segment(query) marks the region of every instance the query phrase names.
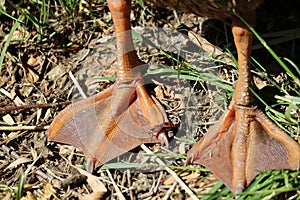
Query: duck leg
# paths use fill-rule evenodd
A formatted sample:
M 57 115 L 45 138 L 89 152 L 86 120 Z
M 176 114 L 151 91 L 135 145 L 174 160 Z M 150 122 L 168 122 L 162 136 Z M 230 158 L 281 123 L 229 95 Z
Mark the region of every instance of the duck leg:
M 233 97 L 228 109 L 221 118 L 208 132 L 201 140 L 196 143 L 188 153 L 187 163 L 192 162 L 203 165 L 210 169 L 232 192 L 239 193 L 243 191 L 245 187 L 251 183 L 251 182 L 259 172 L 275 169 L 288 169 L 295 170 L 299 168 L 300 158 L 300 147 L 297 143 L 267 118 L 262 111 L 258 110 L 253 103 L 253 98 L 249 89 L 251 86 L 252 80 L 250 72 L 250 64 L 249 60 L 250 56 L 252 35 L 249 29 L 240 20 L 233 20 L 232 30 L 238 54 L 239 76 Z
M 92 172 L 94 168 L 144 143 L 153 143 L 160 142 L 167 143 L 165 135 L 159 134 L 166 120 L 165 114 L 159 105 L 155 103 L 146 91 L 139 68 L 144 64 L 138 58 L 132 40 L 130 21 L 130 15 L 131 0 L 108 0 L 108 4 L 115 25 L 118 53 L 118 74 L 116 83 L 104 91 L 96 95 L 72 104 L 62 111 L 57 116 L 53 121 L 48 131 L 48 140 L 72 145 L 82 150 L 87 158 L 87 170 Z

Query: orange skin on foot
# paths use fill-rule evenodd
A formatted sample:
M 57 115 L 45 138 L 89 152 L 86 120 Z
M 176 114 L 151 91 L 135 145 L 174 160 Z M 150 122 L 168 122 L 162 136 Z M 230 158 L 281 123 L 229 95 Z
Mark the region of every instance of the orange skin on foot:
M 239 193 L 247 187 L 259 172 L 275 169 L 289 169 L 294 170 L 299 169 L 300 157 L 300 147 L 297 143 L 268 119 L 263 113 L 255 107 L 250 89 L 252 82 L 249 59 L 251 52 L 252 34 L 246 25 L 235 16 L 236 13 L 245 19 L 250 25 L 254 25 L 255 19 L 255 9 L 263 0 L 209 0 L 149 0 L 160 6 L 167 6 L 187 12 L 192 12 L 200 16 L 216 18 L 230 17 L 233 21 L 232 30 L 238 55 L 239 76 L 233 97 L 228 109 L 221 118 L 208 132 L 188 153 L 187 163 L 192 162 L 207 166 L 232 192 Z M 106 90 L 94 96 L 70 105 L 55 118 L 48 131 L 48 140 L 72 145 L 82 150 L 85 154 L 88 161 L 87 165 L 88 171 L 92 172 L 94 168 L 144 143 L 157 142 L 167 143 L 165 134 L 159 134 L 167 120 L 165 112 L 160 105 L 154 102 L 145 89 L 141 74 L 138 69 L 143 64 L 139 59 L 134 49 L 131 33 L 130 16 L 131 0 L 107 0 L 115 26 L 118 51 L 118 75 L 116 83 Z

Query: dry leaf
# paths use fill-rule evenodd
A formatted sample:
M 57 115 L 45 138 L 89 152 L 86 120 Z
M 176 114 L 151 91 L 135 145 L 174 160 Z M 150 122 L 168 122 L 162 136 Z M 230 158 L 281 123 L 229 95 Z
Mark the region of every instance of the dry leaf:
M 80 200 L 99 200 L 103 199 L 105 194 L 106 194 L 107 190 L 104 184 L 95 176 L 84 170 L 80 168 L 76 167 L 77 170 L 83 175 L 87 176 L 87 182 L 92 189 L 94 191 L 90 194 L 88 194 L 82 197 L 80 197 Z
M 11 169 L 19 165 L 25 163 L 33 161 L 32 160 L 28 158 L 21 157 L 19 158 L 13 162 L 8 166 L 3 170 L 5 171 L 9 169 Z
M 164 94 L 163 90 L 161 86 L 157 86 L 156 88 L 155 86 L 154 92 L 155 90 L 155 94 L 158 99 L 163 99 L 164 98 Z
M 50 199 L 51 197 L 52 196 L 57 193 L 56 192 L 56 191 L 52 184 L 48 183 L 47 183 L 44 189 L 44 196 L 46 199 Z
M 58 78 L 62 76 L 66 73 L 68 68 L 66 67 L 68 66 L 64 66 L 58 65 L 57 66 L 53 68 L 47 73 L 46 78 L 47 76 L 50 81 L 54 81 L 58 79 Z
M 13 100 L 13 101 L 17 107 L 18 106 L 25 105 L 25 103 L 18 97 L 20 96 L 16 96 Z
M 14 125 L 15 123 L 12 117 L 10 116 L 12 115 L 7 114 L 2 117 L 3 121 L 9 125 Z
M 19 137 L 17 136 L 21 133 L 19 132 L 11 132 L 8 134 L 6 139 L 9 140 L 10 140 L 14 138 Z
M 12 98 L 10 93 L 6 90 L 2 88 L 0 88 L 0 92 L 6 96 L 11 99 Z
M 11 200 L 12 198 L 11 199 L 12 194 L 8 191 L 2 200 Z
M 98 178 L 99 177 L 97 177 L 82 169 L 78 167 L 75 168 L 83 175 L 88 176 L 87 181 L 90 187 L 92 188 L 93 192 L 105 192 L 103 193 L 107 192 L 107 190 L 105 186 Z
M 106 192 L 93 192 L 91 193 L 79 198 L 81 200 L 99 200 L 104 199 L 105 196 L 104 196 Z
M 185 147 L 186 143 L 183 142 L 179 144 L 179 153 L 182 155 L 186 155 L 186 145 Z
M 41 109 L 37 109 L 37 113 L 36 118 L 37 123 L 41 121 L 40 120 L 42 113 L 43 110 Z
M 33 90 L 34 88 L 35 90 L 35 87 L 31 85 L 23 85 L 21 89 L 18 91 L 20 91 L 20 95 L 21 93 L 24 97 L 28 97 L 32 95 L 31 94 Z
M 200 172 L 198 171 L 194 172 L 196 173 L 192 173 L 188 175 L 183 177 L 182 179 L 188 181 L 186 182 L 191 182 L 196 180 L 199 179 L 200 175 Z
M 29 68 L 26 68 L 27 71 L 26 76 L 24 80 L 25 80 L 25 83 L 36 83 L 39 79 L 39 75 L 37 74 L 32 70 L 28 67 Z
M 188 174 L 184 175 L 186 174 L 181 174 L 182 179 L 188 181 L 186 182 L 191 182 L 196 180 L 199 179 L 200 175 L 200 173 L 201 172 L 197 171 L 194 173 Z M 164 181 L 164 185 L 170 185 L 174 183 L 175 181 L 176 183 L 176 179 L 172 176 L 170 176 Z
M 262 80 L 260 77 L 258 77 L 254 76 L 253 79 L 257 88 L 260 90 L 266 86 L 267 86 L 267 82 Z
M 27 64 L 31 66 L 35 66 L 38 65 L 38 59 L 34 58 L 36 57 L 30 56 L 28 60 L 27 59 Z
M 44 120 L 47 121 L 48 121 L 49 117 L 51 117 L 51 110 L 53 109 L 48 108 L 50 109 L 47 109 L 44 116 Z
M 170 176 L 162 183 L 165 185 L 170 185 L 174 183 L 175 181 L 176 183 L 176 179 L 172 176 Z
M 37 200 L 37 198 L 29 191 L 27 191 L 26 194 L 26 196 L 22 197 L 21 200 Z

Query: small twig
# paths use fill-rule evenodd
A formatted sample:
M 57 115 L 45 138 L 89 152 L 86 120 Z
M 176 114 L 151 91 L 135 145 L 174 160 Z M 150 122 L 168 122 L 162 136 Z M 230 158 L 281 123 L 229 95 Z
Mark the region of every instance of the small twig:
M 69 75 L 75 86 L 78 90 L 82 97 L 85 99 L 87 98 L 87 96 L 84 92 L 80 86 L 78 82 L 74 76 L 71 71 L 69 71 Z
M 46 126 L 0 126 L 0 131 L 19 131 L 34 130 L 47 130 L 49 127 L 49 125 L 44 125 Z
M 35 174 L 39 176 L 43 179 L 49 181 L 47 182 L 51 182 L 52 178 L 45 173 L 39 169 L 38 168 L 35 172 Z
M 126 170 L 127 174 L 126 172 L 127 176 L 127 180 L 128 184 L 129 188 L 128 186 L 129 190 L 129 195 L 131 200 L 134 200 L 133 192 L 132 187 L 131 178 L 131 174 L 129 169 Z
M 12 136 L 8 138 L 7 138 L 0 142 L 0 145 L 5 144 L 7 144 L 13 140 L 14 140 L 19 137 L 20 137 L 24 134 L 28 132 L 26 131 L 17 131 L 15 132 L 17 133 Z
M 168 200 L 171 194 L 174 190 L 177 184 L 177 182 L 174 182 L 171 187 L 170 187 L 165 195 L 162 199 L 163 200 Z
M 113 185 L 117 193 L 119 199 L 121 200 L 125 200 L 125 198 L 115 182 L 109 170 L 107 168 L 106 172 L 108 173 L 109 178 L 110 178 Z
M 158 179 L 157 178 L 157 183 L 155 187 L 154 188 L 153 192 L 156 193 L 157 193 L 159 185 L 160 185 L 163 175 L 163 171 L 161 171 Z
M 18 111 L 21 110 L 25 110 L 35 108 L 42 108 L 53 107 L 63 105 L 67 105 L 71 104 L 71 101 L 67 101 L 63 102 L 52 103 L 38 104 L 29 105 L 15 106 L 10 106 L 0 107 L 0 112 L 6 112 L 18 110 Z
M 12 156 L 13 158 L 18 159 L 19 158 L 19 154 L 5 145 L 0 146 L 2 147 L 2 148 L 7 154 Z
M 33 162 L 28 165 L 25 171 L 26 176 L 32 169 L 33 169 L 35 164 L 42 156 L 44 154 L 45 148 L 43 148 L 43 149 L 33 161 Z
M 193 192 L 185 183 L 173 170 L 168 167 L 164 167 L 165 170 L 172 175 L 175 179 L 186 192 L 193 200 L 199 200 L 198 198 Z M 148 154 L 153 154 L 151 155 L 155 154 L 147 147 L 143 144 L 142 143 L 141 148 Z M 161 159 L 157 158 L 155 159 L 157 163 L 163 166 L 166 166 L 164 162 Z

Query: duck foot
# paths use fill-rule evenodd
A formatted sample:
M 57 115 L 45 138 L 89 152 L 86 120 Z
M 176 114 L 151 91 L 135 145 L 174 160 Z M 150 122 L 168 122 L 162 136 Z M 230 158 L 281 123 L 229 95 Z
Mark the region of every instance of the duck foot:
M 288 169 L 295 170 L 299 169 L 300 159 L 300 147 L 297 143 L 268 119 L 263 112 L 254 107 L 236 106 L 232 109 L 229 109 L 224 113 L 219 122 L 217 122 L 199 142 L 194 145 L 188 153 L 187 164 L 191 162 L 202 165 L 210 169 L 216 177 L 222 181 L 232 192 L 239 193 L 243 191 L 245 187 L 249 185 L 258 173 L 275 169 Z
M 162 130 L 166 120 L 165 114 L 160 105 L 156 104 L 147 93 L 141 79 L 125 81 L 118 81 L 109 88 L 98 94 L 70 105 L 57 115 L 50 127 L 48 131 L 48 137 L 49 141 L 54 141 L 71 145 L 82 150 L 87 158 L 87 170 L 91 172 L 97 167 L 122 154 L 144 143 L 163 143 L 168 144 L 168 140 L 164 134 L 159 132 Z

